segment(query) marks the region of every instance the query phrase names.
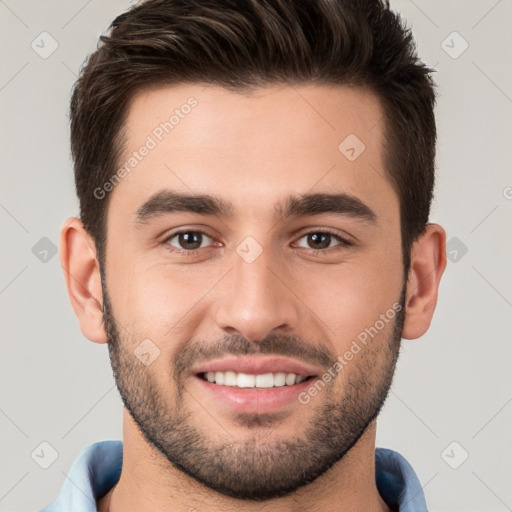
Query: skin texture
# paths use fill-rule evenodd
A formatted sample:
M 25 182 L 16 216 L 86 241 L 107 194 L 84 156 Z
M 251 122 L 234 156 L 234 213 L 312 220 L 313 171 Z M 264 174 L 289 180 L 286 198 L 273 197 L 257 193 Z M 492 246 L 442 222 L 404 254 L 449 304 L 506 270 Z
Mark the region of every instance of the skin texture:
M 335 503 L 337 510 L 390 510 L 377 492 L 374 475 L 375 418 L 390 386 L 401 337 L 415 339 L 427 331 L 435 308 L 439 284 L 446 265 L 444 229 L 431 223 L 412 247 L 410 271 L 404 283 L 400 237 L 399 200 L 384 172 L 384 127 L 380 103 L 372 93 L 356 88 L 316 86 L 269 86 L 244 95 L 218 87 L 188 84 L 145 91 L 134 98 L 126 122 L 126 148 L 122 163 L 143 144 L 156 127 L 192 96 L 198 103 L 110 192 L 103 288 L 94 244 L 78 219 L 69 219 L 61 233 L 61 258 L 70 297 L 84 336 L 97 343 L 108 343 L 116 381 L 124 401 L 124 463 L 119 484 L 99 502 L 100 510 L 120 511 L 190 509 L 201 511 L 258 510 L 327 510 Z M 192 366 L 230 353 L 279 354 L 312 363 L 320 371 L 348 351 L 356 337 L 399 303 L 403 307 L 308 405 L 293 401 L 277 413 L 240 415 L 202 393 L 199 381 L 190 372 Z M 358 198 L 376 213 L 375 224 L 350 216 L 327 214 L 279 219 L 274 206 L 290 194 L 343 192 Z M 161 215 L 142 223 L 136 221 L 137 211 L 154 193 L 164 189 L 193 194 L 212 194 L 232 203 L 233 217 L 226 218 L 183 212 Z M 355 134 L 365 145 L 364 153 L 351 162 L 337 148 L 349 134 Z M 206 233 L 194 255 L 178 254 L 188 247 L 178 237 L 168 238 L 178 230 Z M 135 358 L 134 349 L 147 338 L 161 351 L 148 367 Z M 248 236 L 252 236 L 263 252 L 248 264 L 235 249 Z M 327 240 L 328 249 L 319 249 L 307 235 L 330 230 L 352 244 L 343 246 L 335 236 Z

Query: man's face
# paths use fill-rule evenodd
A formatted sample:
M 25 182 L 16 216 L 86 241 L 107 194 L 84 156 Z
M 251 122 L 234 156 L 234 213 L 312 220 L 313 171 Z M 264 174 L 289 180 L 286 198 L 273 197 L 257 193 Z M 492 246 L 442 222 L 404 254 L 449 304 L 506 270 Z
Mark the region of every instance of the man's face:
M 124 402 L 147 441 L 177 468 L 223 494 L 246 499 L 264 499 L 288 493 L 314 480 L 344 456 L 378 414 L 389 389 L 399 349 L 403 322 L 404 290 L 398 198 L 385 176 L 382 109 L 375 96 L 359 89 L 338 87 L 266 87 L 249 96 L 210 86 L 190 85 L 157 89 L 135 96 L 126 121 L 127 146 L 120 165 L 138 151 L 137 162 L 111 193 L 107 224 L 107 242 L 103 284 L 106 328 L 116 381 Z M 171 194 L 211 196 L 229 207 L 218 213 L 212 204 L 172 199 Z M 345 194 L 333 202 L 317 197 L 311 202 L 299 201 L 305 194 Z M 177 111 L 170 130 L 161 127 Z M 289 209 L 291 195 L 299 202 Z

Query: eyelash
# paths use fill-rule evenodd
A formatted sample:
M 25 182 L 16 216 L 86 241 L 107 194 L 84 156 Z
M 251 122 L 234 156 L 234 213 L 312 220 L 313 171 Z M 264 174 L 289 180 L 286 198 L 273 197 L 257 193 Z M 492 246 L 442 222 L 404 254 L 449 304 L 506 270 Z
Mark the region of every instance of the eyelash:
M 297 240 L 297 241 L 311 234 L 327 234 L 333 237 L 340 242 L 338 245 L 324 249 L 309 249 L 315 254 L 319 253 L 324 254 L 330 253 L 333 251 L 340 250 L 353 245 L 353 244 L 336 233 L 328 229 L 324 229 L 320 230 L 313 230 L 301 234 Z M 186 233 L 197 233 L 205 235 L 209 238 L 214 239 L 203 231 L 197 230 L 182 230 L 173 233 L 164 239 L 162 243 L 164 244 L 169 252 L 181 255 L 192 256 L 198 254 L 203 248 L 192 250 L 181 249 L 171 246 L 169 242 L 178 235 Z

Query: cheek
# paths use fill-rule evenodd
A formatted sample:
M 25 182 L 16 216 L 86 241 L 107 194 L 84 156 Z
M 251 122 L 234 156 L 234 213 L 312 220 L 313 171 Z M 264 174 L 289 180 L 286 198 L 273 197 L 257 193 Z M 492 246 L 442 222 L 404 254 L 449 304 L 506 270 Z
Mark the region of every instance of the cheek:
M 145 265 L 132 262 L 132 271 L 122 273 L 122 265 L 112 271 L 112 278 L 109 282 L 109 289 L 115 289 L 115 293 L 111 292 L 112 300 L 116 307 L 114 313 L 116 317 L 130 331 L 139 338 L 148 337 L 156 342 L 172 338 L 172 333 L 182 329 L 188 319 L 188 315 L 201 307 L 200 300 L 218 280 L 215 276 L 212 268 L 203 270 L 185 271 L 176 266 L 171 266 L 163 264 Z M 120 277 L 131 275 L 129 279 Z
M 301 295 L 306 303 L 327 328 L 322 330 L 334 341 L 336 353 L 342 353 L 350 347 L 353 340 L 366 338 L 364 333 L 369 330 L 374 334 L 376 322 L 379 339 L 390 335 L 400 296 L 403 278 L 400 254 L 387 254 L 381 251 L 378 256 L 366 259 L 364 263 L 360 262 L 340 267 L 331 271 L 321 279 L 314 279 L 320 285 L 313 287 L 311 285 L 302 287 Z

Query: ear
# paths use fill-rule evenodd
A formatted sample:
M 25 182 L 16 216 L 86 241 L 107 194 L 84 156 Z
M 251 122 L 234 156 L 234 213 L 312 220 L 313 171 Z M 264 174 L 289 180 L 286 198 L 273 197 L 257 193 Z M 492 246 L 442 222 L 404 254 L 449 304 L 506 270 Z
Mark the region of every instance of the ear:
M 79 219 L 75 217 L 68 219 L 61 230 L 60 241 L 60 260 L 63 270 L 66 284 L 71 303 L 80 324 L 81 331 L 85 337 L 96 343 L 107 343 L 107 336 L 103 324 L 102 307 L 103 303 L 99 265 L 96 255 L 95 243 Z
M 439 284 L 447 264 L 446 255 L 446 234 L 443 228 L 436 224 L 428 224 L 422 234 L 413 244 L 411 250 L 411 263 L 407 282 L 405 318 L 402 337 L 408 339 L 415 339 L 423 335 L 429 329 L 437 301 Z

